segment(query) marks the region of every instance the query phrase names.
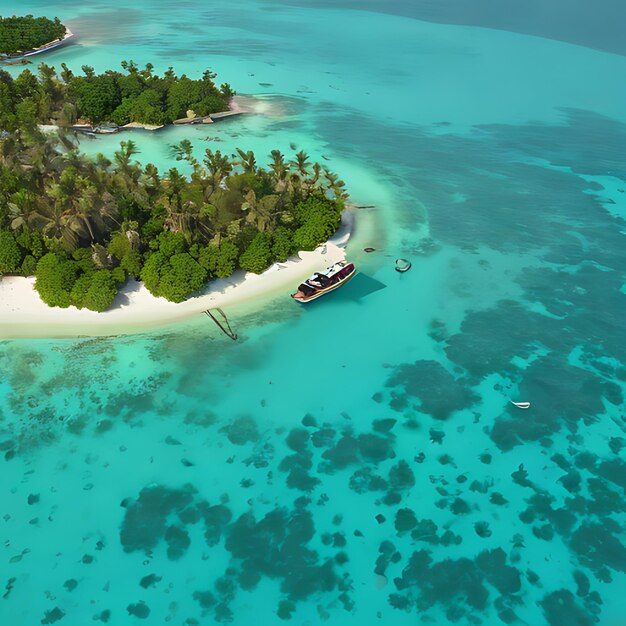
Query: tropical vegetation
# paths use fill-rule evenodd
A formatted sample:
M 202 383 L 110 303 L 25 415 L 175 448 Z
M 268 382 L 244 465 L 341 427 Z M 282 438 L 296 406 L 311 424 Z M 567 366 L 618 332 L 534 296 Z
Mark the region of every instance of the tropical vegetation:
M 51 42 L 64 36 L 66 32 L 66 28 L 56 16 L 53 21 L 45 17 L 35 17 L 29 15 L 25 16 L 0 17 L 0 55 L 11 55 L 21 52 L 25 52 Z
M 91 159 L 80 153 L 72 133 L 42 134 L 33 117 L 18 112 L 19 126 L 0 132 L 0 272 L 36 276 L 35 286 L 44 302 L 52 306 L 66 307 L 71 305 L 102 311 L 110 306 L 120 286 L 129 276 L 142 280 L 152 293 L 178 303 L 203 286 L 209 278 L 230 276 L 237 268 L 256 273 L 300 250 L 311 250 L 327 239 L 338 227 L 346 194 L 344 182 L 300 151 L 290 161 L 278 150 L 272 151 L 267 167 L 259 166 L 254 152 L 239 150 L 233 155 L 207 149 L 199 159 L 187 139 L 172 147 L 174 157 L 191 174 L 187 176 L 176 166 L 162 173 L 153 164 L 137 162 L 137 146 L 131 141 L 123 141 L 111 160 L 101 154 Z M 7 86 L 7 78 L 0 72 L 0 85 Z
M 107 121 L 121 126 L 131 122 L 155 125 L 163 125 L 188 116 L 203 116 L 212 113 L 227 110 L 234 92 L 227 82 L 217 87 L 213 80 L 217 75 L 207 69 L 199 80 L 183 75 L 177 76 L 171 67 L 161 76 L 154 73 L 151 63 L 141 69 L 132 61 L 121 61 L 123 72 L 108 70 L 99 74 L 91 66 L 83 65 L 81 74 L 76 74 L 63 63 L 59 74 L 54 67 L 41 63 L 36 74 L 26 68 L 14 79 L 6 72 L 0 72 L 0 128 L 10 131 L 35 123 L 70 126 L 79 121 L 97 125 Z

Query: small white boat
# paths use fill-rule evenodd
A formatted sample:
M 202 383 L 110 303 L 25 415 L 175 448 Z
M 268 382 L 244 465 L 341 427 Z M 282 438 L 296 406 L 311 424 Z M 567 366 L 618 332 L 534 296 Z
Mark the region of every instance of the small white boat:
M 531 405 L 530 402 L 515 402 L 511 400 L 510 399 L 511 404 L 512 404 L 518 408 L 523 409 L 529 409 Z

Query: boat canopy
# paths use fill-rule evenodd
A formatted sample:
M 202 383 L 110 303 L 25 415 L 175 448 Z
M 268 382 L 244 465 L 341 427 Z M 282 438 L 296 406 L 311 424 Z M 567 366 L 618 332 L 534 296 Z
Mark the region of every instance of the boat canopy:
M 347 261 L 340 261 L 328 267 L 325 271 L 321 272 L 316 272 L 307 280 L 319 280 L 320 275 L 330 278 L 343 269 L 347 265 Z

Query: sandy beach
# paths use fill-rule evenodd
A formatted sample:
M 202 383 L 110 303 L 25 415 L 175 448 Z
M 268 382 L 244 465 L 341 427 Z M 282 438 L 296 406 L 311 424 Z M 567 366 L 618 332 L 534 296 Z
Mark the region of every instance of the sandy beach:
M 47 306 L 40 298 L 34 287 L 35 277 L 4 276 L 0 280 L 0 338 L 101 336 L 131 333 L 170 324 L 201 313 L 206 309 L 230 306 L 274 293 L 282 293 L 286 298 L 305 277 L 345 258 L 345 246 L 350 236 L 353 214 L 345 211 L 342 225 L 333 238 L 312 252 L 302 252 L 283 263 L 274 264 L 260 275 L 238 271 L 229 278 L 210 281 L 203 293 L 180 303 L 174 303 L 152 295 L 142 283 L 131 278 L 124 284 L 109 310 L 100 313 L 72 306 L 66 309 Z

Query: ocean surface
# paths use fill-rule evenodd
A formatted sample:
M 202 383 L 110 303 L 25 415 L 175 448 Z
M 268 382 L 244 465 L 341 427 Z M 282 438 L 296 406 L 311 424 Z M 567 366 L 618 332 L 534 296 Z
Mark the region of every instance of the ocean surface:
M 240 338 L 232 343 L 203 317 L 140 335 L 97 339 L 0 341 L 0 625 L 234 624 L 439 625 L 623 626 L 626 622 L 625 462 L 626 320 L 626 56 L 616 28 L 626 17 L 619 3 L 532 2 L 525 12 L 486 2 L 247 0 L 209 2 L 25 0 L 19 12 L 60 16 L 76 34 L 76 42 L 40 58 L 48 63 L 109 69 L 125 59 L 196 76 L 209 67 L 243 94 L 257 95 L 257 114 L 206 127 L 134 133 L 142 161 L 170 167 L 170 144 L 189 136 L 197 149 L 254 149 L 260 162 L 275 147 L 290 155 L 301 148 L 345 178 L 358 209 L 356 234 L 348 249 L 361 274 L 335 295 L 301 308 L 284 295 L 227 311 Z M 123 135 L 82 142 L 85 151 L 112 153 Z M 414 267 L 404 275 L 393 271 L 396 257 L 410 258 Z M 0 0 L 3 14 L 15 13 L 16 3 Z M 509 400 L 532 402 L 529 410 L 517 409 Z

